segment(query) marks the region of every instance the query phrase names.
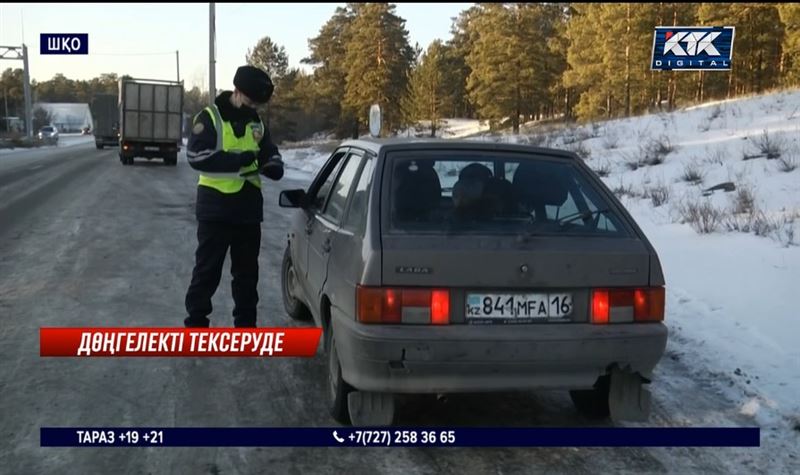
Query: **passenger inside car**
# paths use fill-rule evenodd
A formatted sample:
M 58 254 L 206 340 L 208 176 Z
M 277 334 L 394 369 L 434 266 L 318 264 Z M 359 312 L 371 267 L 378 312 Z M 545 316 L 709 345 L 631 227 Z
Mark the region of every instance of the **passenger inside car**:
M 398 160 L 393 173 L 392 221 L 397 229 L 428 231 L 451 231 L 461 229 L 472 231 L 558 233 L 619 233 L 621 228 L 606 206 L 597 206 L 604 202 L 569 165 L 543 160 L 498 160 L 484 156 L 471 159 L 457 158 L 447 159 L 410 157 Z
M 479 163 L 472 163 L 460 171 L 458 181 L 454 184 L 452 192 L 452 197 L 454 209 L 454 216 L 458 219 L 478 219 L 486 217 L 491 211 L 486 199 L 486 190 L 489 179 L 493 177 L 492 171 L 487 167 Z

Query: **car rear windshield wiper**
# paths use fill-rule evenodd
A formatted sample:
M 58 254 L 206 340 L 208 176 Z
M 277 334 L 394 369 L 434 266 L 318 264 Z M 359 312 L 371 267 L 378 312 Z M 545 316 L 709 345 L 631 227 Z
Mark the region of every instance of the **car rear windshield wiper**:
M 564 225 L 577 219 L 583 219 L 585 220 L 593 217 L 596 215 L 610 211 L 608 208 L 601 209 L 581 212 L 566 216 L 561 218 L 557 221 L 559 225 L 563 227 Z

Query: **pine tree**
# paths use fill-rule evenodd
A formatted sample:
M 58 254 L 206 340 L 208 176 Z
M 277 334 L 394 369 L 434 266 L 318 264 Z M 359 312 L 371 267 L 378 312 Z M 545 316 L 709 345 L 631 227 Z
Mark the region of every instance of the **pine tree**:
M 193 115 L 197 114 L 209 104 L 208 91 L 206 90 L 202 90 L 196 86 L 184 93 L 184 104 L 183 111 L 188 114 Z
M 2 74 L 0 78 L 0 85 L 3 91 L 2 115 L 5 117 L 23 117 L 24 111 L 23 69 L 19 68 L 13 69 L 8 67 Z M 0 126 L 4 132 L 9 124 L 5 119 Z
M 267 35 L 259 40 L 253 49 L 248 49 L 246 56 L 246 60 L 247 64 L 255 66 L 261 69 L 267 73 L 276 87 L 280 83 L 282 78 L 286 75 L 288 66 L 288 57 L 283 46 L 279 46 L 272 41 Z M 275 101 L 273 99 L 265 105 L 258 107 L 267 128 L 272 129 L 273 109 Z
M 284 141 L 293 141 L 298 139 L 297 131 L 299 114 L 302 110 L 301 100 L 298 94 L 297 87 L 298 79 L 300 75 L 300 70 L 293 68 L 277 79 L 272 100 L 270 102 L 270 108 L 273 115 L 274 119 L 270 125 L 270 132 L 274 141 L 277 143 Z
M 547 45 L 548 51 L 547 68 L 550 72 L 551 78 L 549 109 L 546 114 L 549 118 L 560 114 L 566 121 L 572 118 L 572 99 L 573 91 L 567 87 L 564 81 L 564 74 L 567 68 L 567 50 L 569 46 L 569 40 L 567 28 L 572 11 L 569 4 L 554 4 L 550 13 L 552 17 L 550 22 L 552 29 L 548 34 Z
M 603 19 L 603 6 L 599 4 L 573 4 L 572 13 L 567 29 L 567 35 L 570 41 L 567 51 L 568 68 L 564 75 L 564 85 L 576 92 L 578 99 L 575 108 L 575 113 L 579 119 L 586 120 L 610 114 L 607 105 L 610 92 L 609 85 L 606 79 L 610 74 L 603 58 L 604 51 L 606 46 L 603 42 L 604 36 L 601 31 L 605 26 Z
M 781 56 L 781 45 L 783 38 L 783 26 L 775 4 L 732 3 L 712 4 L 703 3 L 698 7 L 698 19 L 702 24 L 717 26 L 732 26 L 736 28 L 734 44 L 734 53 L 730 72 L 725 74 L 726 83 L 721 83 L 717 77 L 710 79 L 708 86 L 714 96 L 724 95 L 728 97 L 755 92 L 756 93 L 775 86 L 779 83 L 779 75 L 775 73 L 780 70 Z
M 514 133 L 519 133 L 521 116 L 529 116 L 543 109 L 548 100 L 548 91 L 558 76 L 550 73 L 546 62 L 549 52 L 545 35 L 551 30 L 553 17 L 548 14 L 548 6 L 541 4 L 481 4 L 482 13 L 473 20 L 478 35 L 467 58 L 467 63 L 471 69 L 468 84 L 469 97 L 475 105 L 481 118 L 489 119 L 491 124 L 498 125 L 506 118 L 510 120 Z
M 67 103 L 72 102 L 76 102 L 78 93 L 75 81 L 67 78 L 61 73 L 57 73 L 51 80 L 41 82 L 36 85 L 35 91 L 38 102 L 62 102 Z
M 784 37 L 782 45 L 782 56 L 779 71 L 782 76 L 784 84 L 788 86 L 796 86 L 800 85 L 800 4 L 796 3 L 784 3 L 777 6 L 784 31 Z
M 336 127 L 339 137 L 345 134 L 346 126 L 352 123 L 353 119 L 344 115 L 342 107 L 344 96 L 346 76 L 348 70 L 345 59 L 346 49 L 346 40 L 350 37 L 349 28 L 355 15 L 349 5 L 346 9 L 338 6 L 333 16 L 321 28 L 318 35 L 308 41 L 311 53 L 308 58 L 304 58 L 301 62 L 315 67 L 313 76 L 315 95 L 318 99 L 315 105 L 319 115 L 323 120 L 325 128 Z
M 344 105 L 355 119 L 353 132 L 355 136 L 359 133 L 361 124 L 366 124 L 370 105 L 376 103 L 382 107 L 383 131 L 394 131 L 408 123 L 408 116 L 402 105 L 408 92 L 408 77 L 415 54 L 408 41 L 408 33 L 404 28 L 405 20 L 395 15 L 395 5 L 383 3 L 354 4 L 353 9 L 355 16 L 351 25 L 349 39 L 346 44 L 345 55 L 347 70 L 344 100 Z
M 564 76 L 565 87 L 573 88 L 579 94 L 579 100 L 575 110 L 580 119 L 587 120 L 603 117 L 607 118 L 630 115 L 649 111 L 654 105 L 660 108 L 665 102 L 670 110 L 675 107 L 676 101 L 693 94 L 694 80 L 689 72 L 650 71 L 650 65 L 654 27 L 674 24 L 693 24 L 694 10 L 691 5 L 627 3 L 629 4 L 614 4 L 573 5 L 573 13 L 567 27 L 567 36 L 570 42 L 567 51 L 568 70 Z
M 475 118 L 475 109 L 467 93 L 467 80 L 471 72 L 466 60 L 467 56 L 472 49 L 477 36 L 473 21 L 482 11 L 479 6 L 473 6 L 461 12 L 458 17 L 452 19 L 453 23 L 451 27 L 451 39 L 445 44 L 442 61 L 443 71 L 443 80 L 447 94 L 444 98 L 443 108 L 446 116 L 453 117 Z
M 530 21 L 535 35 L 530 37 L 530 41 L 541 41 L 541 48 L 536 49 L 538 55 L 534 58 L 536 69 L 534 73 L 538 85 L 536 97 L 533 98 L 532 109 L 535 118 L 552 117 L 561 104 L 557 104 L 564 93 L 562 78 L 566 67 L 566 44 L 564 36 L 568 17 L 568 5 L 563 3 L 552 3 L 548 4 L 540 4 L 535 8 L 528 9 L 526 18 L 522 21 Z
M 258 41 L 254 48 L 247 50 L 246 59 L 247 64 L 255 66 L 265 71 L 270 77 L 274 81 L 282 77 L 287 73 L 288 65 L 288 57 L 283 46 L 279 46 L 272 41 L 267 35 Z
M 425 120 L 430 122 L 430 136 L 434 138 L 441 123 L 443 101 L 446 94 L 443 79 L 444 44 L 439 40 L 435 40 L 421 57 L 417 65 L 411 73 L 409 110 L 414 120 Z

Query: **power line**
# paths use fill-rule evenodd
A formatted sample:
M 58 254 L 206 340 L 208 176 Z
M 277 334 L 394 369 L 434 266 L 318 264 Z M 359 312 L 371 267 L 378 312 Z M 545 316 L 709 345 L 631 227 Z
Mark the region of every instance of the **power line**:
M 103 56 L 146 56 L 169 55 L 175 55 L 175 50 L 167 52 L 159 53 L 100 53 L 90 52 L 90 55 Z

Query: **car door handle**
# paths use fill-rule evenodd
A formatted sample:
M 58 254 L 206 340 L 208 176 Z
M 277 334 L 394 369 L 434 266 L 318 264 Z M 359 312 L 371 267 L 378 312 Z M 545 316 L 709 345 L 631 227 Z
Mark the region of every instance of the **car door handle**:
M 330 252 L 332 248 L 330 239 L 327 239 L 323 242 L 322 247 L 323 252 L 328 253 Z

